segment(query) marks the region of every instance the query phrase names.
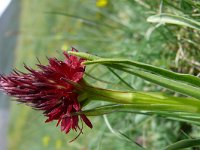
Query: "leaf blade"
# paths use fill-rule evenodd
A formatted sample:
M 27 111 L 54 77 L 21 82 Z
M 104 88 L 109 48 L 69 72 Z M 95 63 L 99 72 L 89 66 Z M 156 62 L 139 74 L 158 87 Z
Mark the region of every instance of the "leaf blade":
M 178 25 L 183 26 L 189 27 L 193 29 L 200 30 L 200 23 L 194 20 L 180 16 L 176 15 L 168 14 L 163 14 L 165 13 L 157 15 L 156 15 L 148 17 L 147 20 L 148 22 L 155 23 L 163 23 L 163 24 L 165 23 Z

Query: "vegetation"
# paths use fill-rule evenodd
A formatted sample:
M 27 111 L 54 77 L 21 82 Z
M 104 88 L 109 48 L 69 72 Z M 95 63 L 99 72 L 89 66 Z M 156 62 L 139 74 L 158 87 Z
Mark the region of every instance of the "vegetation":
M 15 65 L 19 70 L 23 70 L 23 62 L 32 67 L 37 63 L 36 56 L 43 64 L 47 61 L 46 56 L 51 57 L 61 57 L 62 50 L 70 50 L 72 46 L 81 51 L 109 58 L 124 58 L 149 64 L 181 73 L 187 73 L 199 76 L 200 65 L 199 30 L 200 30 L 199 15 L 200 2 L 193 0 L 179 0 L 175 1 L 165 0 L 148 1 L 142 0 L 99 0 L 95 1 L 89 0 L 70 0 L 64 1 L 42 0 L 44 1 L 35 0 L 31 2 L 25 0 L 21 0 L 22 8 L 20 22 L 21 23 L 18 44 L 16 52 L 16 61 Z M 59 132 L 59 128 L 55 128 L 55 123 L 48 124 L 44 124 L 44 119 L 41 114 L 24 106 L 12 103 L 11 117 L 9 138 L 11 150 L 23 150 L 28 149 L 32 150 L 45 149 L 51 150 L 78 149 L 96 149 L 100 150 L 109 149 L 117 150 L 126 149 L 142 149 L 135 143 L 137 143 L 148 149 L 163 149 L 180 140 L 185 140 L 199 137 L 200 130 L 198 126 L 191 123 L 171 120 L 153 115 L 148 115 L 118 112 L 118 113 L 95 117 L 91 117 L 94 127 L 92 130 L 85 128 L 84 133 L 75 141 L 69 144 L 68 142 L 76 135 L 72 134 L 68 135 Z M 92 83 L 101 87 L 118 89 L 123 90 L 133 89 L 149 91 L 164 91 L 169 94 L 183 96 L 174 92 L 148 82 L 142 79 L 124 72 L 116 71 L 111 75 L 110 70 L 103 66 L 99 65 L 87 66 L 87 73 L 85 77 Z M 87 107 L 91 108 L 98 105 L 106 104 L 97 102 Z M 183 145 L 189 141 L 177 144 Z M 191 142 L 197 143 L 199 139 Z

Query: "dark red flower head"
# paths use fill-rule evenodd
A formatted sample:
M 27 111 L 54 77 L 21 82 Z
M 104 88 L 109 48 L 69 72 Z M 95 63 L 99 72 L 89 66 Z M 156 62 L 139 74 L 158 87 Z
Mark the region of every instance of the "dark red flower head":
M 76 131 L 79 130 L 82 134 L 82 127 L 79 126 L 79 120 L 84 121 L 86 125 L 92 128 L 92 124 L 91 123 L 84 114 L 78 116 L 69 114 L 79 111 L 81 111 L 81 107 L 78 101 L 78 95 L 77 91 L 74 86 L 65 81 L 69 80 L 78 83 L 82 80 L 85 68 L 85 66 L 81 64 L 84 60 L 79 58 L 75 56 L 71 56 L 64 52 L 66 59 L 65 61 L 61 61 L 55 58 L 49 58 L 49 65 L 36 64 L 41 69 L 37 71 L 26 66 L 25 67 L 30 73 L 24 73 L 16 71 L 7 76 L 0 76 L 0 89 L 7 93 L 9 95 L 16 97 L 18 101 L 24 103 L 33 108 L 38 110 L 42 110 L 44 115 L 48 117 L 47 122 L 51 121 L 56 120 L 58 121 L 57 125 L 61 124 L 61 130 L 67 133 L 72 129 Z

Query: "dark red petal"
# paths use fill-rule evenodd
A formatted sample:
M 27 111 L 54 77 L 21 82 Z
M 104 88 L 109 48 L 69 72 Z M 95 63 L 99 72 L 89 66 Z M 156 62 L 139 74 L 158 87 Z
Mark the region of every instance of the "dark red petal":
M 75 82 L 77 82 L 81 80 L 83 76 L 83 72 L 76 72 L 73 77 L 72 80 Z
M 56 125 L 57 127 L 59 125 L 62 119 L 63 118 L 59 118 L 59 119 Z
M 81 114 L 81 118 L 85 123 L 88 127 L 93 128 L 93 126 L 89 119 L 83 114 Z
M 78 116 L 73 116 L 72 119 L 73 120 L 72 123 L 72 128 L 76 130 L 76 128 L 78 125 L 78 119 L 79 121 Z
M 74 101 L 73 108 L 77 111 L 81 110 L 80 109 L 80 104 L 76 98 Z
M 61 131 L 66 131 L 64 132 L 68 133 L 71 127 L 70 118 L 71 117 L 66 117 L 62 119 L 61 124 Z

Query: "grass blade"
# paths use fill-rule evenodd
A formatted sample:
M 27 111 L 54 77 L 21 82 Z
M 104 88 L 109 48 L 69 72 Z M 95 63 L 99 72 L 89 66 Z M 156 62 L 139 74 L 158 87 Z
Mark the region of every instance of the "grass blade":
M 187 148 L 192 147 L 200 146 L 200 139 L 185 139 L 187 140 L 182 140 L 172 144 L 173 145 L 170 145 L 163 150 L 175 150 Z
M 189 27 L 193 29 L 200 30 L 200 23 L 196 21 L 193 19 L 191 19 L 180 16 L 168 14 L 158 14 L 160 15 L 156 15 L 148 17 L 147 20 L 148 22 L 157 23 L 161 23 L 165 24 L 165 23 L 178 25 L 183 26 Z
M 44 12 L 46 13 L 54 15 L 60 15 L 74 18 L 82 21 L 91 25 L 99 26 L 103 26 L 114 29 L 116 28 L 107 24 L 105 24 L 101 22 L 97 22 L 93 20 L 88 19 L 83 17 L 72 14 L 67 13 L 63 12 Z
M 107 126 L 110 131 L 111 132 L 117 137 L 132 144 L 133 144 L 134 148 L 136 149 L 137 147 L 137 150 L 145 150 L 143 147 L 136 142 L 134 141 L 124 134 L 118 131 L 117 131 L 114 129 L 113 128 L 110 123 L 106 115 L 103 115 L 104 119 L 105 122 Z
M 134 88 L 128 83 L 118 75 L 115 71 L 108 67 L 108 69 L 120 80 L 123 84 L 124 82 L 124 86 L 125 85 L 130 89 L 134 90 Z

